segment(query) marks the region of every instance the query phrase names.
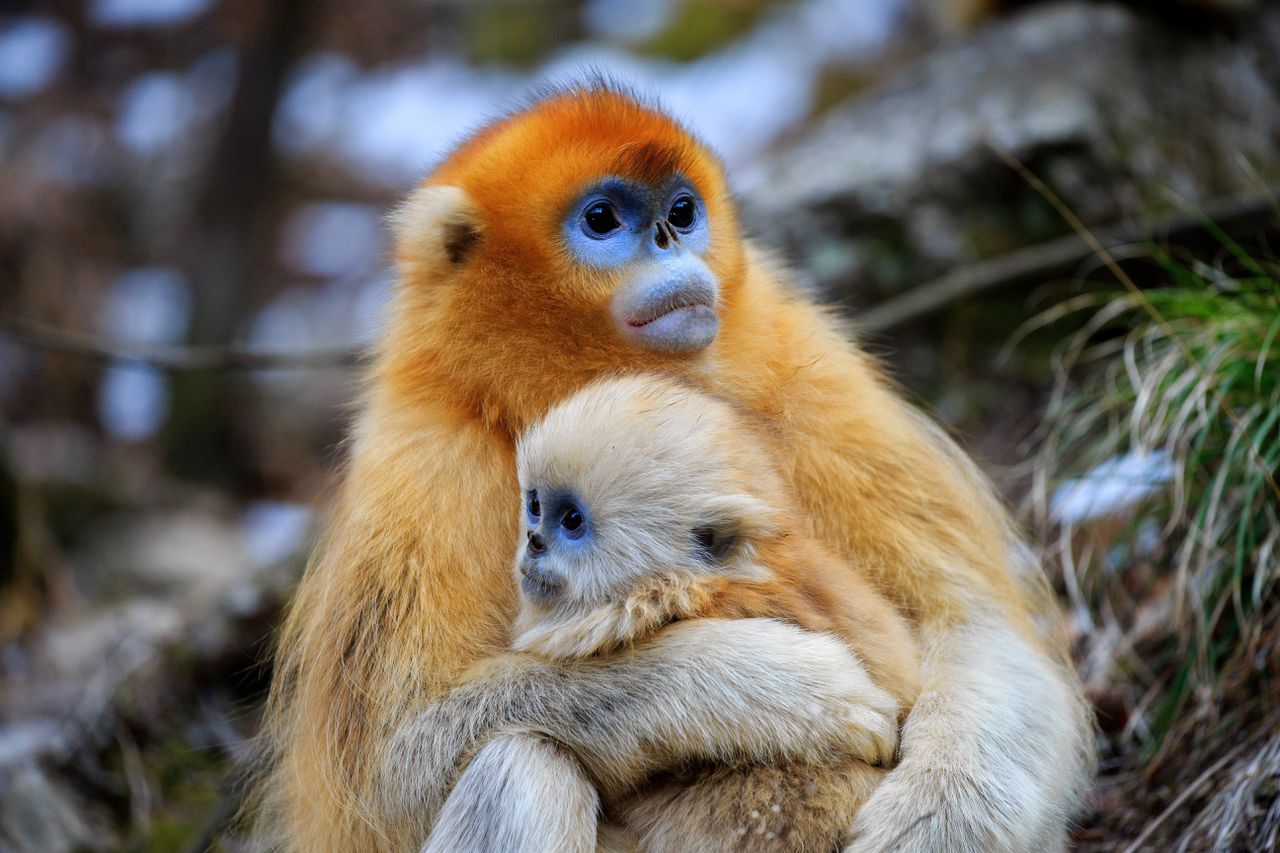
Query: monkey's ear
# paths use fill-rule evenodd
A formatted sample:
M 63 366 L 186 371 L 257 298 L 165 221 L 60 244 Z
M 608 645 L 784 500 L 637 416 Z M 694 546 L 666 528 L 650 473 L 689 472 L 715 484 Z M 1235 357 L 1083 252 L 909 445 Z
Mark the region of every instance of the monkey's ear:
M 427 185 L 418 188 L 390 216 L 396 242 L 396 258 L 404 273 L 410 275 L 444 275 L 463 266 L 484 236 L 479 211 L 465 191 L 454 186 Z
M 776 532 L 777 520 L 775 510 L 766 502 L 754 496 L 745 494 L 727 494 L 708 499 L 705 508 L 711 518 L 719 520 L 721 524 L 736 531 L 741 535 L 754 536 L 766 536 Z

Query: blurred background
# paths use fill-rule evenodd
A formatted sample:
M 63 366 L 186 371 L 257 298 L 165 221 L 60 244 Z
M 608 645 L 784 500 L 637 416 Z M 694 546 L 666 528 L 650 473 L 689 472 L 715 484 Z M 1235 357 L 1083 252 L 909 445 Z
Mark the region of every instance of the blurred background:
M 364 346 L 376 336 L 390 281 L 384 214 L 452 144 L 544 83 L 601 71 L 658 97 L 727 160 L 750 233 L 791 262 L 802 286 L 851 320 L 915 401 L 938 416 L 994 477 L 1043 553 L 1068 618 L 1078 665 L 1097 713 L 1103 769 L 1075 833 L 1078 849 L 1273 850 L 1280 832 L 1280 621 L 1275 592 L 1280 530 L 1280 268 L 1275 257 L 1280 166 L 1280 9 L 1262 0 L 999 2 L 995 0 L 362 0 L 9 0 L 0 3 L 0 850 L 241 850 L 246 842 L 232 818 L 269 671 L 271 629 L 299 573 L 334 482 Z

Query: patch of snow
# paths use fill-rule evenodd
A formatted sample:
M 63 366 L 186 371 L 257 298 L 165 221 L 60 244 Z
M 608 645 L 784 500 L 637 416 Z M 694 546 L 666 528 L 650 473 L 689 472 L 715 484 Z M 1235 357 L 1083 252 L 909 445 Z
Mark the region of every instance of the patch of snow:
M 43 757 L 50 755 L 59 756 L 65 750 L 68 738 L 65 725 L 51 719 L 27 719 L 8 722 L 0 731 L 0 769 L 8 770 L 15 767 L 34 762 Z
M 1050 501 L 1050 515 L 1058 522 L 1064 524 L 1078 524 L 1094 519 L 1120 514 L 1158 491 L 1172 480 L 1176 472 L 1175 464 L 1167 451 L 1157 450 L 1149 452 L 1132 452 L 1108 460 L 1098 465 L 1081 477 L 1067 481 L 1056 490 Z
M 257 566 L 266 567 L 278 564 L 296 555 L 302 547 L 312 519 L 311 508 L 301 504 L 273 501 L 256 501 L 248 505 L 241 518 L 241 529 L 244 536 L 249 559 Z
M 398 180 L 422 174 L 442 154 L 510 97 L 514 80 L 507 73 L 476 71 L 459 62 L 444 60 L 407 68 L 377 72 L 358 81 L 349 89 L 344 111 L 343 149 L 347 158 L 370 165 L 374 173 Z
M 828 60 L 868 60 L 880 55 L 901 32 L 912 11 L 913 0 L 810 0 L 795 8 L 793 19 L 798 38 L 806 41 L 810 50 Z
M 120 110 L 117 119 L 117 134 L 123 144 L 136 154 L 143 156 L 155 154 L 176 144 L 196 117 L 195 94 L 182 75 L 170 72 L 153 72 L 141 76 L 130 84 L 121 97 Z
M 112 156 L 109 146 L 109 132 L 99 121 L 84 115 L 68 114 L 57 118 L 41 129 L 36 143 L 32 148 L 34 170 L 49 180 L 66 186 L 80 187 L 101 185 L 111 180 Z
M 581 19 L 587 30 L 597 37 L 629 43 L 640 42 L 655 36 L 669 23 L 676 8 L 674 0 L 649 0 L 645 3 L 632 0 L 587 0 L 581 11 Z
M 170 396 L 167 379 L 161 371 L 150 365 L 115 363 L 106 368 L 99 390 L 98 403 L 99 420 L 109 435 L 126 440 L 141 440 L 151 437 L 162 425 L 168 413 Z
M 329 278 L 356 276 L 367 273 L 378 265 L 383 256 L 383 231 L 381 210 L 368 205 L 338 202 L 321 202 L 301 206 L 292 213 L 285 224 L 282 242 L 282 252 L 285 262 L 296 272 Z
M 322 55 L 306 61 L 287 89 L 273 133 L 277 144 L 289 153 L 310 153 L 320 149 L 332 150 L 374 178 L 397 186 L 423 173 L 437 157 L 490 114 L 520 86 L 520 78 L 506 71 L 471 68 L 457 59 L 441 58 L 414 65 L 391 65 L 360 73 L 346 60 Z
M 178 343 L 185 338 L 189 328 L 192 310 L 192 295 L 188 279 L 176 268 L 153 266 L 130 269 L 117 277 L 111 289 L 101 320 L 101 331 L 111 338 L 139 344 L 158 345 Z
M 130 83 L 121 96 L 116 121 L 116 133 L 122 143 L 138 157 L 152 156 L 171 148 L 181 141 L 199 121 L 207 121 L 226 105 L 236 80 L 237 66 L 234 55 L 227 51 L 214 51 L 202 56 L 186 73 L 168 72 L 153 72 L 141 75 Z
M 62 68 L 69 48 L 70 36 L 62 25 L 47 18 L 31 16 L 19 18 L 0 30 L 0 97 L 17 99 L 33 95 L 48 85 Z
M 90 20 L 96 25 L 107 28 L 130 28 L 172 26 L 184 23 L 205 12 L 212 4 L 211 0 L 92 0 L 89 12 Z

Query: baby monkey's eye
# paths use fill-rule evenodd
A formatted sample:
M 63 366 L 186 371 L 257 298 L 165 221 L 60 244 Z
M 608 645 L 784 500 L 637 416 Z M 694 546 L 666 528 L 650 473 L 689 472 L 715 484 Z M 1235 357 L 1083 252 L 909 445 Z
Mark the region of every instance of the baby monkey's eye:
M 715 532 L 713 528 L 709 527 L 701 527 L 693 530 L 693 535 L 699 546 L 710 553 L 715 545 Z
M 532 490 L 528 493 L 527 506 L 529 514 L 534 517 L 539 517 L 541 509 L 539 498 L 536 490 Z
M 692 226 L 695 218 L 696 206 L 694 200 L 689 195 L 682 195 L 674 201 L 669 211 L 667 219 L 668 223 L 675 228 L 686 229 Z
M 561 520 L 561 526 L 566 530 L 570 532 L 575 532 L 581 529 L 584 519 L 580 511 L 574 507 L 570 507 L 564 514 Z
M 620 223 L 613 207 L 610 203 L 602 201 L 594 203 L 587 208 L 584 215 L 584 219 L 588 228 L 597 235 L 605 235 L 620 227 Z

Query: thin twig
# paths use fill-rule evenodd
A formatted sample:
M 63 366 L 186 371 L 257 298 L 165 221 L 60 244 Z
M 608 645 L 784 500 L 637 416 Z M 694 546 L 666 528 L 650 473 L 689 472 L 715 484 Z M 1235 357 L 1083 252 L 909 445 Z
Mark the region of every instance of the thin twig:
M 1251 747 L 1263 735 L 1270 731 L 1269 727 L 1263 727 L 1262 731 L 1256 732 L 1254 736 L 1242 742 L 1207 768 L 1176 796 L 1161 813 L 1146 825 L 1143 830 L 1122 853 L 1136 853 L 1147 839 L 1169 816 L 1181 806 L 1207 781 L 1239 756 L 1247 748 Z
M 1098 253 L 1088 239 L 1077 232 L 955 270 L 929 282 L 914 287 L 900 296 L 858 312 L 856 319 L 859 327 L 867 332 L 880 332 L 936 311 L 959 300 L 983 291 L 1013 286 L 1020 283 L 1042 281 L 1056 272 L 1074 269 Z M 1207 205 L 1203 215 L 1172 214 L 1139 226 L 1112 225 L 1095 232 L 1095 243 L 1115 249 L 1121 246 L 1160 239 L 1175 241 L 1206 231 L 1206 219 L 1227 231 L 1237 231 L 1265 223 L 1276 215 L 1276 194 L 1280 189 L 1269 187 L 1262 192 L 1239 195 Z
M 7 335 L 20 343 L 46 350 L 102 361 L 122 361 L 140 363 L 175 372 L 198 371 L 249 371 L 332 368 L 358 365 L 366 359 L 362 351 L 350 349 L 297 352 L 273 352 L 238 344 L 199 346 L 154 346 L 102 339 L 90 334 L 57 328 L 33 321 L 0 316 L 0 334 Z

